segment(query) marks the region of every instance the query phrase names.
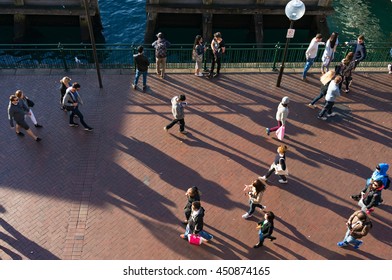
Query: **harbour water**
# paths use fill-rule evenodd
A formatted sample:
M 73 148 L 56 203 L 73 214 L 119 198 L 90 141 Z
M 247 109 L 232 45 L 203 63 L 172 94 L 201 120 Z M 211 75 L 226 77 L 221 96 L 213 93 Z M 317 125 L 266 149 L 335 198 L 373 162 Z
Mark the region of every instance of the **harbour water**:
M 331 31 L 336 31 L 340 33 L 340 41 L 344 41 L 355 39 L 358 34 L 365 34 L 366 42 L 391 42 L 392 46 L 392 0 L 334 0 L 333 4 L 336 12 L 327 19 Z M 98 36 L 97 42 L 105 42 L 109 44 L 138 44 L 143 42 L 145 29 L 146 25 L 145 0 L 99 0 L 103 30 L 104 41 Z M 29 31 L 26 39 L 26 43 L 38 44 L 48 43 L 57 44 L 58 42 L 65 43 L 80 43 L 80 33 L 78 27 L 40 26 L 29 27 Z M 198 31 L 179 27 L 162 30 L 167 34 L 167 38 L 173 43 L 192 43 L 196 32 Z M 221 30 L 224 35 L 227 42 L 238 43 L 250 42 L 247 29 L 227 29 Z M 286 30 L 264 30 L 264 43 L 275 43 L 279 41 L 285 40 Z M 8 26 L 1 26 L 0 31 L 0 43 L 12 43 L 12 25 Z M 310 39 L 307 31 L 303 30 L 296 30 L 296 37 L 293 41 L 300 42 L 306 42 Z

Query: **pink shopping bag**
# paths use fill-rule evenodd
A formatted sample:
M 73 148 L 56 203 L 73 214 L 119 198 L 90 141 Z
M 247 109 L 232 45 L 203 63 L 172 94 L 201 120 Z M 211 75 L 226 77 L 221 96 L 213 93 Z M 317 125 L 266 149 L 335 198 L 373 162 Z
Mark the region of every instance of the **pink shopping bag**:
M 188 236 L 188 240 L 190 244 L 197 245 L 201 245 L 202 243 L 202 239 L 199 235 L 195 234 L 189 234 Z
M 285 126 L 283 125 L 276 131 L 276 135 L 278 139 L 282 141 L 284 137 L 285 131 Z

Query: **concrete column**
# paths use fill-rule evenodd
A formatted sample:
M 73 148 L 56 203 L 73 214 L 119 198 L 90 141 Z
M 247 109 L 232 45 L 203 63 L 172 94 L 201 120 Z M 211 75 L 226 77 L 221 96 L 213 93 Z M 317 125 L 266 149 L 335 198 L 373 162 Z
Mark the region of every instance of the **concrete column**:
M 334 0 L 319 0 L 318 2 L 318 6 L 324 7 L 328 7 L 332 6 L 332 1 Z
M 153 42 L 156 38 L 154 32 L 155 32 L 157 19 L 158 14 L 150 12 L 150 13 L 147 14 L 147 21 L 145 35 L 144 39 L 144 43 L 148 44 Z
M 82 42 L 89 43 L 90 43 L 90 39 L 89 30 L 88 24 L 87 17 L 83 15 L 84 16 L 79 16 L 80 27 L 81 37 Z
M 263 43 L 263 15 L 261 14 L 256 14 L 254 15 L 254 19 L 255 35 L 256 43 L 259 44 Z
M 19 14 L 15 14 L 14 17 L 14 36 L 13 40 L 15 43 L 19 43 L 23 42 L 25 36 L 26 30 L 26 15 Z
M 212 5 L 213 4 L 213 0 L 203 0 L 202 3 L 203 1 L 203 5 Z
M 205 42 L 211 42 L 212 38 L 213 38 L 212 29 L 212 24 L 213 14 L 204 13 L 202 18 L 203 22 L 203 35 L 202 35 Z

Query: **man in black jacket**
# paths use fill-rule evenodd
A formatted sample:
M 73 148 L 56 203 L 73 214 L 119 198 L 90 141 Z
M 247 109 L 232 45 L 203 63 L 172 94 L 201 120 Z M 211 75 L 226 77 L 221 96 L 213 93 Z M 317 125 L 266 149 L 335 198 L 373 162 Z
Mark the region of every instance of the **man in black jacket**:
M 192 212 L 187 225 L 185 233 L 180 235 L 180 237 L 184 239 L 188 239 L 188 235 L 190 234 L 194 234 L 198 235 L 203 238 L 204 241 L 207 242 L 213 239 L 213 236 L 203 230 L 204 222 L 203 220 L 205 211 L 203 207 L 201 207 L 201 205 L 200 201 L 194 201 L 192 204 Z
M 136 72 L 133 84 L 132 85 L 133 89 L 136 89 L 140 75 L 144 76 L 143 77 L 143 91 L 145 92 L 147 88 L 147 77 L 149 62 L 148 58 L 143 54 L 144 50 L 143 46 L 139 46 L 138 49 L 138 54 L 134 55 L 134 61 L 136 68 Z
M 344 43 L 347 45 L 352 45 L 355 47 L 354 52 L 354 56 L 353 60 L 355 61 L 355 67 L 357 67 L 361 61 L 363 61 L 366 57 L 367 54 L 365 45 L 364 40 L 365 39 L 364 35 L 360 35 L 359 37 L 358 35 L 357 41 L 349 42 Z

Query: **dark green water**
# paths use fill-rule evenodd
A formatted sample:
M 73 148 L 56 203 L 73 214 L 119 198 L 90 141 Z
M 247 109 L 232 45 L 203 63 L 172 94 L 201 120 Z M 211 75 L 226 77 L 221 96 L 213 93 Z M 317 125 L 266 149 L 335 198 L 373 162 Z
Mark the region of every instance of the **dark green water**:
M 340 42 L 357 38 L 357 34 L 364 34 L 367 42 L 392 42 L 392 2 L 388 0 L 335 0 L 333 4 L 336 12 L 328 19 L 330 30 L 340 32 Z M 143 43 L 146 19 L 145 10 L 145 0 L 99 0 L 103 28 L 103 33 L 106 43 L 115 44 Z M 29 27 L 26 43 L 75 43 L 80 43 L 80 35 L 78 27 L 64 27 L 54 26 L 46 27 L 37 25 Z M 159 31 L 167 33 L 167 37 L 172 43 L 187 44 L 193 43 L 194 36 L 200 32 L 197 28 L 163 28 Z M 252 43 L 252 39 L 247 28 L 222 28 L 221 31 L 226 41 L 232 43 Z M 264 32 L 264 43 L 274 43 L 285 40 L 286 30 L 266 30 Z M 12 43 L 12 34 L 13 30 L 11 25 L 1 25 L 0 30 L 0 43 Z M 293 42 L 307 42 L 309 38 L 308 30 L 297 30 Z M 98 38 L 97 42 L 103 41 Z

